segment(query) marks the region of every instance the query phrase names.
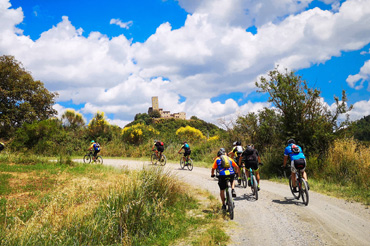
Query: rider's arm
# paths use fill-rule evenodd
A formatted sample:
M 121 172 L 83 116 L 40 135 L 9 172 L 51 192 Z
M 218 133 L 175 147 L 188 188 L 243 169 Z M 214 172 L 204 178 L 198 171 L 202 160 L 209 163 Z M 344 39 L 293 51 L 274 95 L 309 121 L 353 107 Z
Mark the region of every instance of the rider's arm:
M 285 167 L 288 159 L 288 157 L 289 156 L 285 155 L 284 156 L 283 166 Z
M 211 172 L 211 176 L 213 176 L 215 171 L 217 168 L 217 158 L 216 158 L 212 166 Z
M 238 173 L 239 173 L 239 169 L 238 165 L 234 162 L 235 161 L 231 159 L 233 168 L 235 168 Z
M 183 145 L 178 152 L 180 155 L 180 153 L 183 148 Z

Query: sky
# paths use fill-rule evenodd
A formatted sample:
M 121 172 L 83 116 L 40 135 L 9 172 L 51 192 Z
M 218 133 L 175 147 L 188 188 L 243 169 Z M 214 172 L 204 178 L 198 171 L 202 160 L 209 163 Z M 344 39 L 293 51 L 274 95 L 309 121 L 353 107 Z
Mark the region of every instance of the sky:
M 151 98 L 157 95 L 159 99 L 159 107 L 172 112 L 186 112 L 188 119 L 192 116 L 217 124 L 223 121 L 231 122 L 239 116 L 274 106 L 269 103 L 267 94 L 257 92 L 255 82 L 276 68 L 294 72 L 308 82 L 309 86 L 320 89 L 323 102 L 334 110 L 334 96 L 341 97 L 342 90 L 347 91 L 348 103 L 354 106 L 349 119 L 356 120 L 370 114 L 370 0 L 144 0 L 0 0 L 0 55 L 13 55 L 35 79 L 42 81 L 48 90 L 59 94 L 54 106 L 60 117 L 67 108 L 82 114 L 88 123 L 97 112 L 104 112 L 109 122 L 122 127 L 133 120 L 136 113 L 146 113 L 151 105 Z

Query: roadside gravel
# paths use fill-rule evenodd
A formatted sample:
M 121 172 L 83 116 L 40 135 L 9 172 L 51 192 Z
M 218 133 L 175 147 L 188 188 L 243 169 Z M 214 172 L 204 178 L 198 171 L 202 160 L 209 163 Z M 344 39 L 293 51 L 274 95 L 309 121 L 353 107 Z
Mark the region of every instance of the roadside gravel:
M 250 189 L 236 188 L 237 197 L 235 199 L 235 215 L 234 222 L 228 224 L 228 232 L 232 240 L 231 245 L 335 245 L 370 245 L 370 210 L 361 204 L 349 202 L 310 191 L 310 201 L 307 207 L 299 201 L 294 199 L 286 185 L 262 180 L 260 195 L 257 201 L 251 196 Z M 194 167 L 193 171 L 181 170 L 179 164 L 169 163 L 163 168 L 171 170 L 180 180 L 209 191 L 218 198 L 219 190 L 216 179 L 210 177 L 210 169 Z M 152 166 L 149 162 L 141 161 L 113 159 L 104 159 L 104 164 L 114 166 L 119 168 L 126 167 L 130 169 L 141 169 L 148 166 Z

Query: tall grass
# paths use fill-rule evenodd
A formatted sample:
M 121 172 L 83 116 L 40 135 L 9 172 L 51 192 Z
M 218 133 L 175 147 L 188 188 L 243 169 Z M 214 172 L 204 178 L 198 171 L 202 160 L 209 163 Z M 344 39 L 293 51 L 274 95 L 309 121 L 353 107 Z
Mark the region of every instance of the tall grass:
M 165 173 L 160 169 L 152 168 L 134 172 L 125 171 L 117 174 L 117 170 L 106 172 L 106 167 L 97 166 L 92 169 L 87 165 L 78 165 L 95 173 L 102 172 L 106 175 L 94 176 L 69 176 L 67 172 L 63 172 L 55 185 L 56 190 L 48 194 L 38 202 L 38 206 L 34 207 L 30 216 L 23 220 L 11 209 L 10 204 L 16 205 L 10 200 L 0 200 L 0 223 L 0 245 L 53 245 L 57 244 L 70 245 L 167 245 L 176 238 L 183 236 L 187 228 L 200 219 L 187 216 L 185 211 L 197 207 L 197 202 L 187 193 L 185 188 L 175 179 L 171 173 Z M 73 170 L 79 166 L 70 168 Z

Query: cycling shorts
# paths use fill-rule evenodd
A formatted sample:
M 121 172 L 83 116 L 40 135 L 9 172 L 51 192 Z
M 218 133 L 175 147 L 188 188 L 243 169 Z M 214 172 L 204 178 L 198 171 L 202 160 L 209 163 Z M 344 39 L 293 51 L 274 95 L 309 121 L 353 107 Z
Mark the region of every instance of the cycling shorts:
M 94 153 L 93 155 L 95 158 L 100 151 L 100 149 L 98 150 L 94 150 Z
M 184 154 L 185 158 L 186 156 L 190 156 L 191 152 L 191 150 L 185 150 Z
M 245 162 L 245 166 L 247 169 L 252 168 L 252 170 L 258 170 L 258 162 L 256 161 L 248 161 L 250 162 Z
M 306 159 L 300 158 L 302 159 L 299 159 L 291 161 L 291 172 L 296 174 L 297 170 L 301 170 L 299 171 L 304 172 L 306 167 Z
M 222 175 L 218 176 L 218 183 L 220 190 L 225 190 L 227 186 L 227 182 L 226 178 L 230 177 L 230 179 L 231 185 L 234 179 L 235 174 L 230 174 L 232 175 Z
M 157 151 L 159 152 L 163 152 L 164 151 L 164 147 L 162 146 L 157 146 Z

